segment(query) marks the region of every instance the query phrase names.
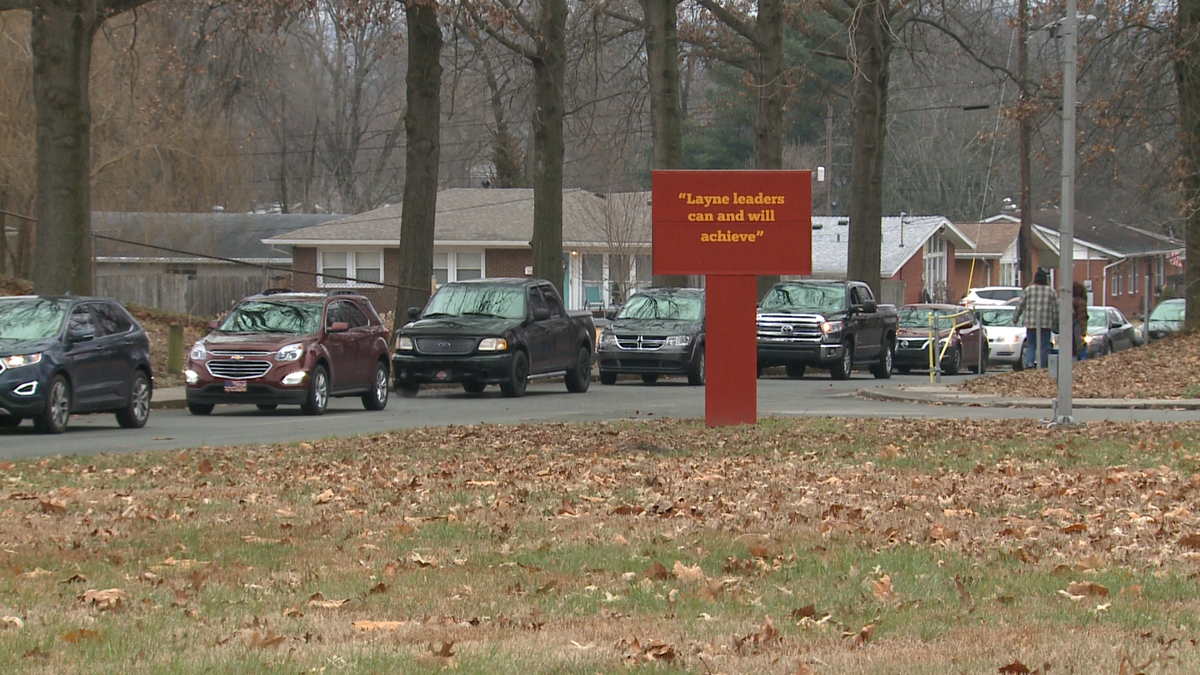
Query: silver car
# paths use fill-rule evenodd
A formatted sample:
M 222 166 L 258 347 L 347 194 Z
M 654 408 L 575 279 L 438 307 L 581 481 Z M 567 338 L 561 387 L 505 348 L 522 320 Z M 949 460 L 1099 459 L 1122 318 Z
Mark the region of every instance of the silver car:
M 1023 326 L 1015 325 L 1013 319 L 1016 309 L 1014 305 L 1005 305 L 1001 306 L 976 306 L 976 312 L 985 327 L 989 349 L 989 364 L 1010 365 L 1016 372 L 1024 369 L 1024 347 L 1026 336 L 1026 330 Z

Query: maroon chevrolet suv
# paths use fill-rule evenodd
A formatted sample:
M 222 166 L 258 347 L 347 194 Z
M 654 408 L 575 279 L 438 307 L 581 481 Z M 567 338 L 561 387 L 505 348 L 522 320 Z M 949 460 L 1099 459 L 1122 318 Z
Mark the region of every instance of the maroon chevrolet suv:
M 280 404 L 299 404 L 304 414 L 319 415 L 325 412 L 330 396 L 361 396 L 365 409 L 382 410 L 387 404 L 390 382 L 389 332 L 366 297 L 350 293 L 299 293 L 286 290 L 269 290 L 240 301 L 222 321 L 211 323 L 212 332 L 193 346 L 185 369 L 186 397 L 189 412 L 198 415 L 209 415 L 216 404 L 252 404 L 263 410 L 272 410 Z

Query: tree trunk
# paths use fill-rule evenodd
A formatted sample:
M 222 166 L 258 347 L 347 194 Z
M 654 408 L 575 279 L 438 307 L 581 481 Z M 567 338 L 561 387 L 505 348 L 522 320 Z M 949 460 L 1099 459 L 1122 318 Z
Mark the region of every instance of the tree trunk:
M 562 295 L 564 291 L 562 220 L 562 197 L 564 154 L 564 91 L 566 49 L 565 42 L 565 27 L 568 10 L 566 0 L 544 0 L 541 4 L 539 18 L 540 33 L 535 58 L 531 59 L 534 72 L 536 110 L 533 115 L 534 157 L 533 183 L 534 189 L 534 222 L 532 244 L 534 276 L 551 281 Z
M 94 14 L 56 4 L 38 7 L 32 14 L 33 87 L 36 112 L 37 191 L 34 212 L 38 225 L 33 268 L 34 291 L 40 294 L 62 294 L 91 295 L 93 286 L 92 254 L 93 248 L 90 223 L 90 129 L 89 74 L 92 43 L 99 23 Z
M 757 18 L 755 25 L 758 36 L 757 63 L 754 74 L 758 96 L 755 123 L 756 167 L 760 170 L 781 170 L 783 165 L 783 108 L 784 98 L 783 75 L 783 19 L 782 0 L 759 0 Z M 779 279 L 777 275 L 757 277 L 757 295 L 760 300 Z
M 640 0 L 645 20 L 648 77 L 649 81 L 654 169 L 671 170 L 681 169 L 683 165 L 682 132 L 682 111 L 680 97 L 679 51 L 677 27 L 677 6 L 675 0 Z M 686 287 L 687 275 L 653 275 L 653 285 L 663 287 Z
M 1028 80 L 1028 53 L 1026 24 L 1028 15 L 1028 0 L 1020 0 L 1018 4 L 1018 65 L 1021 91 L 1020 98 L 1019 136 L 1020 188 L 1019 202 L 1020 216 L 1020 226 L 1018 234 L 1018 249 L 1020 276 L 1020 285 L 1026 285 L 1033 280 L 1033 244 L 1031 178 L 1031 132 L 1028 112 L 1023 104 L 1026 100 L 1025 87 Z
M 882 191 L 886 126 L 886 114 L 890 48 L 892 43 L 883 5 L 876 0 L 864 5 L 858 24 L 851 34 L 852 46 L 856 65 L 851 86 L 852 156 L 848 258 L 847 271 L 849 279 L 862 281 L 868 284 L 878 298 L 881 286 L 881 253 Z
M 1175 66 L 1176 83 L 1180 105 L 1181 148 L 1186 167 L 1183 181 L 1187 202 L 1185 283 L 1185 329 L 1200 329 L 1200 277 L 1200 41 L 1200 0 L 1179 0 L 1176 30 L 1176 45 L 1179 56 Z
M 402 206 L 398 285 L 394 327 L 398 328 L 408 321 L 407 309 L 413 306 L 423 307 L 428 299 L 433 266 L 433 250 L 440 155 L 440 94 L 442 71 L 440 60 L 442 36 L 438 20 L 439 7 L 436 0 L 409 0 L 405 6 L 408 29 L 408 69 L 406 79 L 407 108 L 405 113 L 406 147 L 405 181 Z

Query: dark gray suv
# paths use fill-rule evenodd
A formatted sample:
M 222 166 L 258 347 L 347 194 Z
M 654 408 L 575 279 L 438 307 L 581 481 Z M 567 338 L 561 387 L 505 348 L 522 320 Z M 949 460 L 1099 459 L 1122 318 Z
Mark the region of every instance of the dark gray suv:
M 31 419 L 39 433 L 61 433 L 66 429 L 71 413 L 113 413 L 122 428 L 142 428 L 149 417 L 152 383 L 149 342 L 145 331 L 121 304 L 112 299 L 85 297 L 19 296 L 0 298 L 0 428 L 16 428 L 25 419 Z

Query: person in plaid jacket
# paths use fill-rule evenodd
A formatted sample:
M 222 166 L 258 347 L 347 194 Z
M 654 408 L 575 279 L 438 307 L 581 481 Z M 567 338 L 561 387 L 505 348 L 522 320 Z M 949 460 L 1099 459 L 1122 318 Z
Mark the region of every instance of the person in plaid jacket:
M 1026 328 L 1026 337 L 1024 351 L 1026 369 L 1035 367 L 1035 354 L 1041 357 L 1037 359 L 1041 368 L 1047 368 L 1051 343 L 1051 332 L 1057 332 L 1059 321 L 1059 311 L 1057 295 L 1049 285 L 1049 276 L 1045 268 L 1039 267 L 1035 274 L 1033 283 L 1023 289 L 1022 294 L 1017 304 L 1013 320 L 1014 324 L 1023 319 L 1023 324 Z

